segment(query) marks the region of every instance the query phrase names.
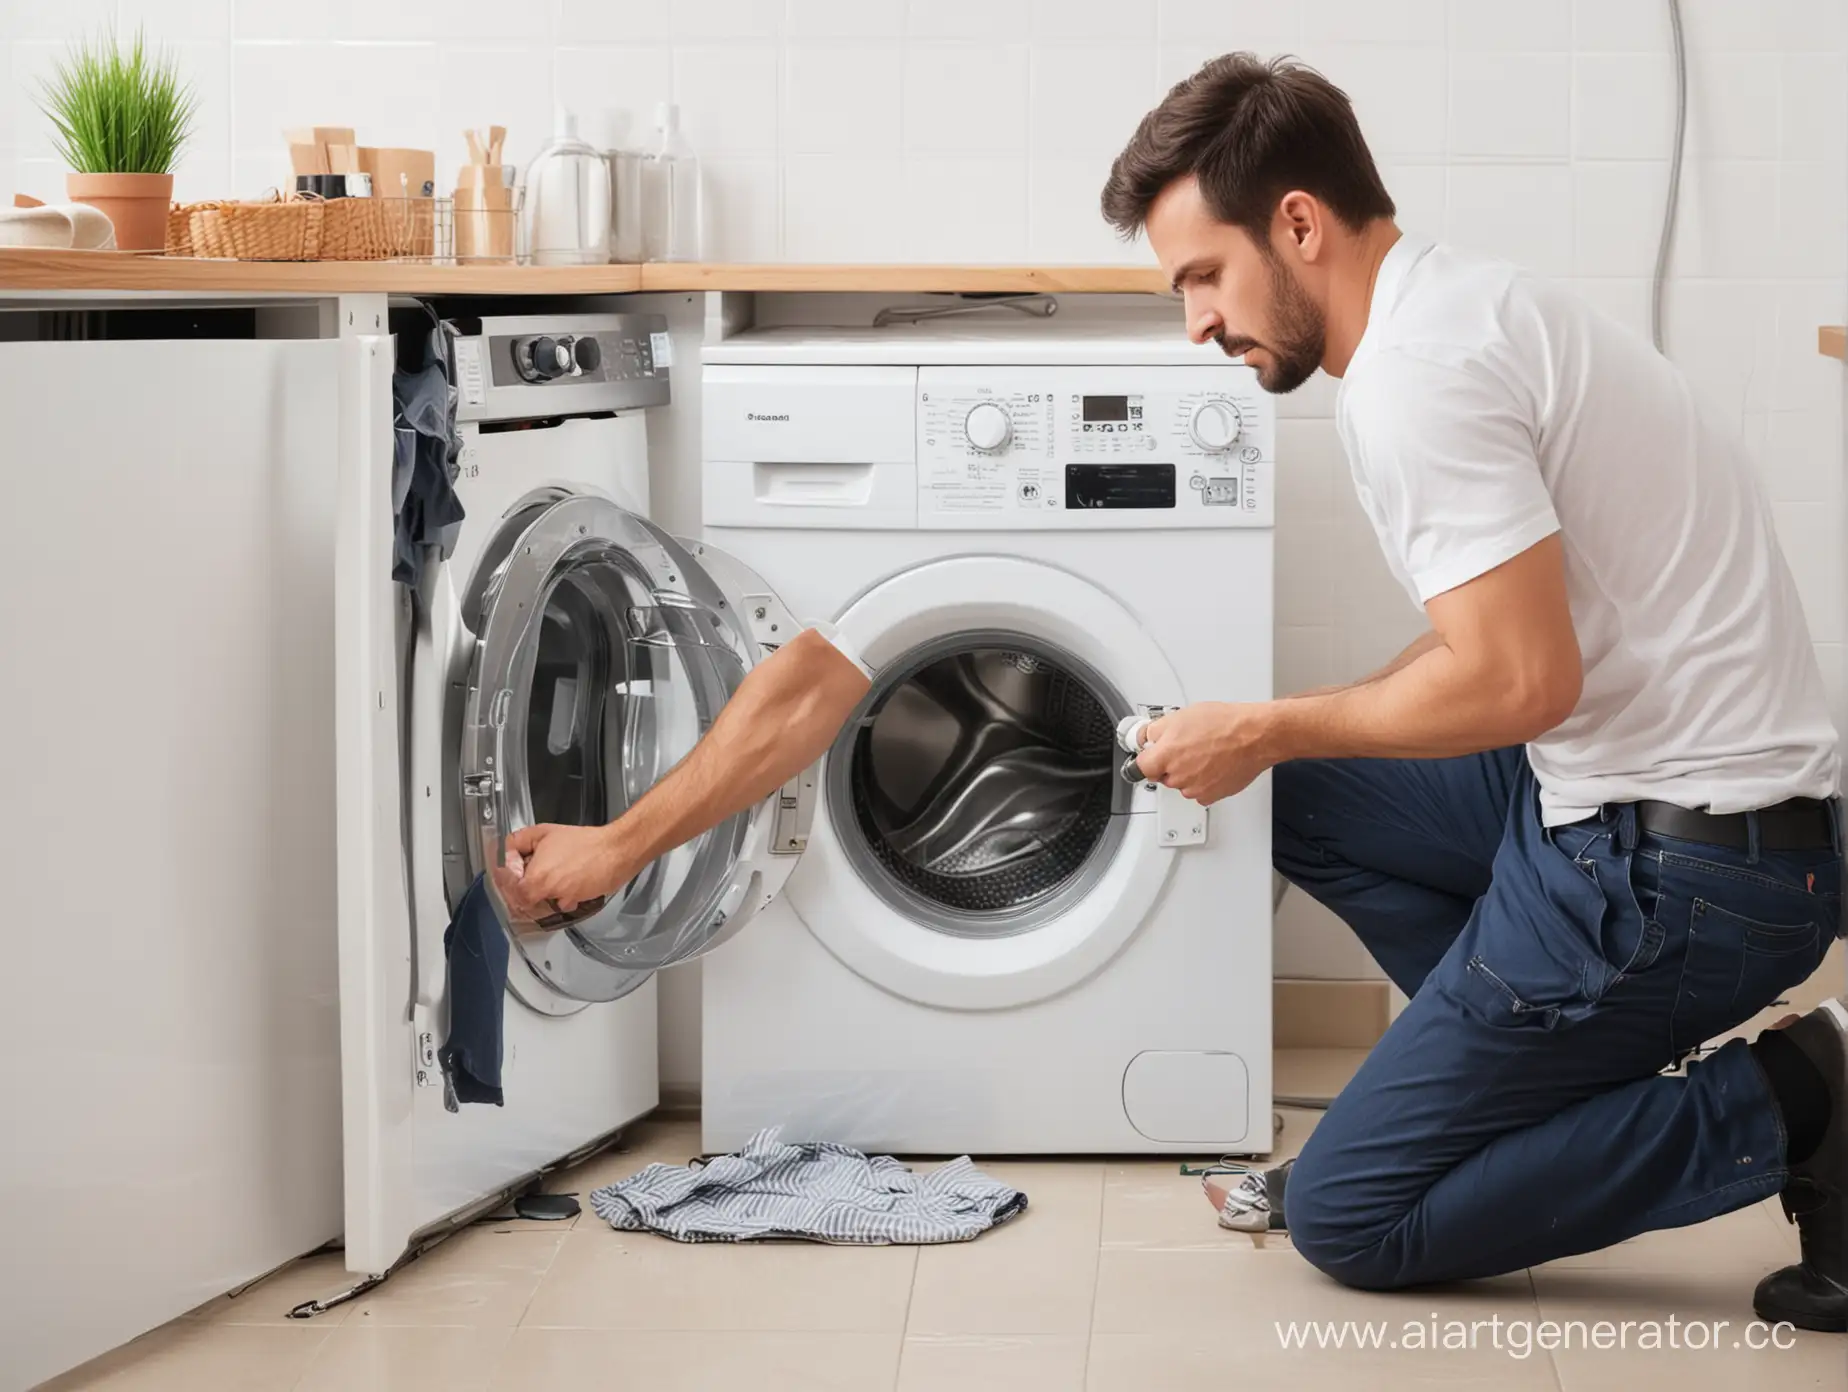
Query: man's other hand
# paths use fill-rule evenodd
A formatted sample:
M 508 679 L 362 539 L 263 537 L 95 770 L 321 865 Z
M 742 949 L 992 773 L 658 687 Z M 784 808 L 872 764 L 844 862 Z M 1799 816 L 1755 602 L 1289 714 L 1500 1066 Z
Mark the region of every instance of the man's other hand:
M 1275 762 L 1269 747 L 1268 705 L 1212 703 L 1192 704 L 1147 725 L 1137 764 L 1146 778 L 1174 789 L 1194 802 L 1208 805 L 1241 792 Z
M 522 921 L 535 921 L 548 916 L 553 909 L 570 914 L 583 903 L 617 894 L 642 867 L 631 863 L 612 827 L 541 824 L 518 829 L 506 839 L 510 867 L 496 872 L 495 881 L 510 910 Z M 515 855 L 522 864 L 514 866 Z

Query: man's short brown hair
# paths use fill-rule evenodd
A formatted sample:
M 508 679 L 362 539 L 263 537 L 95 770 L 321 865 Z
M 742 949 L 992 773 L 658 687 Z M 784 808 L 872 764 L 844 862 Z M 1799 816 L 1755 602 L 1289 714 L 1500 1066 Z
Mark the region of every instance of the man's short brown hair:
M 1276 206 L 1284 195 L 1296 189 L 1316 197 L 1351 231 L 1396 213 L 1345 93 L 1318 72 L 1288 57 L 1268 62 L 1240 51 L 1215 58 L 1175 86 L 1143 120 L 1113 165 L 1102 195 L 1103 216 L 1127 239 L 1141 231 L 1156 197 L 1177 180 L 1196 177 L 1208 210 L 1218 220 L 1244 228 L 1260 247 L 1266 247 Z

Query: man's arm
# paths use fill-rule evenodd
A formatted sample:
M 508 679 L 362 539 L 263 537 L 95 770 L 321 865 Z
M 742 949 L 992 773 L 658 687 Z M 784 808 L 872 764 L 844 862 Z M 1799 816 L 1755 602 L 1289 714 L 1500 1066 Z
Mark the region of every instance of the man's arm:
M 1295 694 L 1284 699 L 1298 699 L 1327 696 L 1376 683 L 1393 674 L 1442 643 L 1441 637 L 1434 630 L 1421 636 L 1383 667 L 1355 682 L 1317 688 Z
M 550 901 L 568 913 L 581 902 L 616 892 L 650 862 L 769 796 L 825 753 L 870 687 L 867 677 L 823 636 L 806 630 L 751 671 L 690 755 L 614 822 L 602 827 L 533 826 L 510 835 L 508 847 L 526 859 L 522 873 L 498 875 L 497 882 L 515 912 L 535 913 Z
M 1550 731 L 1572 713 L 1582 689 L 1582 660 L 1567 600 L 1562 543 L 1557 533 L 1502 565 L 1428 602 L 1434 640 L 1425 650 L 1378 681 L 1299 702 L 1279 703 L 1273 714 L 1271 737 L 1278 761 L 1304 757 L 1382 757 L 1431 758 L 1470 754 L 1528 742 Z
M 1474 753 L 1529 742 L 1561 723 L 1576 706 L 1582 685 L 1582 662 L 1566 596 L 1562 543 L 1556 533 L 1492 570 L 1427 602 L 1434 631 L 1380 678 L 1328 693 L 1251 705 L 1212 704 L 1188 707 L 1147 727 L 1142 771 L 1198 802 L 1209 803 L 1239 792 L 1267 768 L 1290 759 L 1356 757 L 1436 758 Z

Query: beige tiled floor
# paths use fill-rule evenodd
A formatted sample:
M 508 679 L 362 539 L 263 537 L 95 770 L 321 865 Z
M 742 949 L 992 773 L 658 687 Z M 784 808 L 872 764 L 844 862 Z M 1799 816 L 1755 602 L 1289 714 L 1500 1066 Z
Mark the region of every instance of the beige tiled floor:
M 1028 1191 L 1032 1207 L 1022 1219 L 963 1247 L 914 1249 L 683 1246 L 608 1230 L 588 1212 L 573 1225 L 486 1224 L 450 1241 L 365 1298 L 304 1325 L 283 1318 L 294 1303 L 342 1284 L 337 1257 L 304 1262 L 233 1300 L 221 1300 L 53 1386 L 131 1392 L 696 1392 L 737 1387 L 808 1392 L 1068 1392 L 1188 1392 L 1208 1388 L 1494 1388 L 1557 1392 L 1673 1386 L 1680 1392 L 1848 1389 L 1848 1338 L 1797 1334 L 1788 1349 L 1733 1349 L 1750 1318 L 1749 1291 L 1759 1274 L 1796 1256 L 1795 1233 L 1768 1204 L 1695 1228 L 1649 1235 L 1608 1251 L 1474 1285 L 1400 1295 L 1359 1294 L 1327 1282 L 1278 1237 L 1263 1244 L 1217 1229 L 1195 1181 L 1166 1161 L 995 1163 L 987 1167 Z M 1729 1321 L 1716 1349 L 1608 1349 L 1516 1350 L 1515 1321 L 1665 1321 Z M 1282 1348 L 1275 1321 L 1387 1321 L 1390 1326 L 1475 1321 L 1484 1343 L 1499 1316 L 1502 1347 L 1386 1351 Z M 681 1122 L 644 1125 L 627 1151 L 598 1158 L 553 1187 L 581 1193 L 657 1159 L 683 1162 L 698 1146 L 694 1128 Z M 1280 1154 L 1299 1148 L 1317 1114 L 1290 1111 Z

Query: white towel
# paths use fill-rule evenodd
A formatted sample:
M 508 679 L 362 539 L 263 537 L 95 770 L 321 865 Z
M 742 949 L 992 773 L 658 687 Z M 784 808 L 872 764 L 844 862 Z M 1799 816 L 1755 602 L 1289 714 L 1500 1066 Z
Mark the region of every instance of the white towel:
M 107 215 L 83 203 L 0 209 L 0 246 L 51 249 L 115 250 L 116 246 L 113 224 Z

